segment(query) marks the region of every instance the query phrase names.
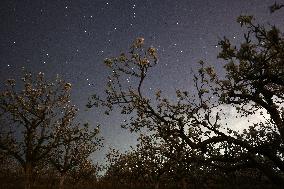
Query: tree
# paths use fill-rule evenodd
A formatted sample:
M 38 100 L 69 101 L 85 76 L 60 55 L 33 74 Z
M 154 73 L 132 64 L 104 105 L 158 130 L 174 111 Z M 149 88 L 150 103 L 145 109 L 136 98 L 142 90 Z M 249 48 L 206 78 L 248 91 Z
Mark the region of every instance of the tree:
M 181 145 L 175 147 L 161 140 L 159 140 L 153 135 L 145 135 L 141 134 L 139 138 L 138 137 L 139 142 L 135 148 L 133 147 L 128 151 L 124 153 L 120 153 L 116 150 L 112 149 L 107 155 L 108 166 L 106 173 L 103 177 L 103 181 L 110 183 L 116 186 L 121 185 L 125 187 L 131 187 L 135 188 L 139 187 L 156 188 L 154 189 L 163 188 L 185 188 L 189 187 L 198 188 L 203 188 L 205 184 L 210 184 L 210 181 L 218 182 L 225 186 L 229 183 L 224 179 L 222 179 L 225 175 L 217 169 L 213 167 L 205 166 L 192 158 L 188 157 L 191 156 L 184 151 Z M 197 155 L 195 153 L 195 159 L 197 159 Z M 189 158 L 188 161 L 183 161 L 188 158 Z
M 130 151 L 124 153 L 120 153 L 113 149 L 107 154 L 107 160 L 109 164 L 104 179 L 110 182 L 127 186 L 131 186 L 135 187 L 143 185 L 145 187 L 154 186 L 155 188 L 159 188 L 163 176 L 165 175 L 166 171 L 169 171 L 170 167 L 166 167 L 167 163 L 167 158 L 161 153 L 162 147 L 154 141 L 151 140 L 154 139 L 150 136 L 141 135 L 139 138 L 139 143 L 136 148 L 132 147 Z
M 13 187 L 13 185 L 16 183 L 13 181 L 17 180 L 19 181 L 22 175 L 22 171 L 21 167 L 17 161 L 13 158 L 4 154 L 0 152 L 0 168 L 1 166 L 0 175 L 0 188 L 4 188 Z
M 98 175 L 101 170 L 101 168 L 98 164 L 94 164 L 91 160 L 87 159 L 84 160 L 79 163 L 81 164 L 79 164 L 71 170 L 69 174 L 73 184 L 76 185 L 80 184 L 81 185 L 93 184 L 97 182 L 98 182 Z
M 134 42 L 129 54 L 122 53 L 119 57 L 105 59 L 105 63 L 111 71 L 106 92 L 106 100 L 94 95 L 89 103 L 89 107 L 102 105 L 107 108 L 106 113 L 112 110 L 115 106 L 121 108 L 121 113 L 132 115 L 131 119 L 122 127 L 128 128 L 132 131 L 149 130 L 165 141 L 169 146 L 180 147 L 187 155 L 177 159 L 184 162 L 197 162 L 206 167 L 214 167 L 227 172 L 234 172 L 250 168 L 256 169 L 264 174 L 273 183 L 280 187 L 284 187 L 284 163 L 283 159 L 284 115 L 283 103 L 284 99 L 284 43 L 283 36 L 275 26 L 266 27 L 254 23 L 253 16 L 240 16 L 237 21 L 248 30 L 244 35 L 244 40 L 239 47 L 234 46 L 226 37 L 218 43 L 222 50 L 217 57 L 225 61 L 224 66 L 225 77 L 220 77 L 214 70 L 214 66 L 207 66 L 204 62 L 200 62 L 200 68 L 194 76 L 194 82 L 195 92 L 176 90 L 177 103 L 162 97 L 162 90 L 156 89 L 156 99 L 151 99 L 143 94 L 143 83 L 147 78 L 149 72 L 157 63 L 157 51 L 153 47 L 145 48 L 144 39 L 140 37 Z M 226 108 L 235 109 L 237 120 L 249 119 L 243 131 L 237 131 L 229 125 L 226 119 Z M 249 120 L 258 114 L 264 117 L 264 121 L 254 122 Z M 132 77 L 133 84 L 123 82 L 124 77 Z M 274 11 L 282 7 L 274 7 Z
M 59 188 L 62 188 L 66 177 L 72 171 L 78 167 L 82 167 L 83 162 L 88 162 L 87 160 L 92 153 L 96 151 L 101 144 L 102 138 L 98 138 L 97 136 L 99 132 L 99 128 L 92 130 L 88 129 L 88 124 L 84 124 L 84 127 L 80 127 L 80 124 L 72 125 L 72 120 L 70 120 L 70 125 L 63 130 L 60 134 L 61 135 L 60 140 L 60 145 L 53 149 L 51 153 L 50 160 L 51 164 L 56 168 L 60 175 Z M 77 177 L 80 178 L 79 174 L 77 174 Z M 82 173 L 84 171 L 78 171 Z
M 0 94 L 0 111 L 1 119 L 6 124 L 2 124 L 0 134 L 0 148 L 1 152 L 16 159 L 23 168 L 25 175 L 25 188 L 30 189 L 34 175 L 34 170 L 38 165 L 47 163 L 46 159 L 50 154 L 51 151 L 60 145 L 62 134 L 70 131 L 68 127 L 75 115 L 76 109 L 71 103 L 70 98 L 70 94 L 71 84 L 65 82 L 58 77 L 54 82 L 49 82 L 45 80 L 43 72 L 34 76 L 30 73 L 25 73 L 22 79 L 22 83 L 18 83 L 13 79 L 7 80 L 6 87 Z

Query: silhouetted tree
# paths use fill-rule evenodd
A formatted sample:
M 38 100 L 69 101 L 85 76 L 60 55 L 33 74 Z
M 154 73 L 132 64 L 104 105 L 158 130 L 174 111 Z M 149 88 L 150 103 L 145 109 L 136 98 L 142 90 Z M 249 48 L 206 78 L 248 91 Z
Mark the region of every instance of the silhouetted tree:
M 75 167 L 70 171 L 69 175 L 71 180 L 74 185 L 78 185 L 78 184 L 83 186 L 85 185 L 89 185 L 98 182 L 98 175 L 101 170 L 101 168 L 98 164 L 94 164 L 92 160 L 86 159 L 84 159 Z
M 59 145 L 51 151 L 50 157 L 49 159 L 51 163 L 56 169 L 60 175 L 59 188 L 62 188 L 66 177 L 68 176 L 69 172 L 73 171 L 78 167 L 82 167 L 83 163 L 86 162 L 89 157 L 92 153 L 96 151 L 101 143 L 102 138 L 98 138 L 97 135 L 99 131 L 99 128 L 92 130 L 89 129 L 88 124 L 84 124 L 84 126 L 79 125 L 81 124 L 72 125 L 73 120 L 69 119 L 70 123 L 60 134 L 60 145 Z M 78 171 L 82 173 L 84 171 Z M 74 114 L 73 118 L 76 116 Z M 79 174 L 76 175 L 79 177 Z
M 142 186 L 140 185 L 149 186 L 153 186 L 158 189 L 162 179 L 167 170 L 168 172 L 170 168 L 168 165 L 166 168 L 168 158 L 164 156 L 161 151 L 164 150 L 163 147 L 156 143 L 151 136 L 140 135 L 139 139 L 139 143 L 136 147 L 125 153 L 120 153 L 113 149 L 107 154 L 107 158 L 109 165 L 104 179 L 108 179 L 108 181 L 115 182 L 119 184 L 125 185 Z
M 254 23 L 253 16 L 240 16 L 237 21 L 248 30 L 244 35 L 244 40 L 238 47 L 233 45 L 226 37 L 218 43 L 222 50 L 217 57 L 225 61 L 224 66 L 225 77 L 220 77 L 214 70 L 214 66 L 208 66 L 200 60 L 198 72 L 194 76 L 193 80 L 195 91 L 191 92 L 176 90 L 176 102 L 164 97 L 160 89 L 156 89 L 156 99 L 151 99 L 144 94 L 143 83 L 147 78 L 149 72 L 157 63 L 157 50 L 153 47 L 145 48 L 144 38 L 138 38 L 133 44 L 128 54 L 124 53 L 117 57 L 105 59 L 105 63 L 111 71 L 107 85 L 106 99 L 102 100 L 95 94 L 88 105 L 89 107 L 102 105 L 107 108 L 106 115 L 115 107 L 121 108 L 121 113 L 133 116 L 123 127 L 128 128 L 132 131 L 136 131 L 148 129 L 166 142 L 169 146 L 178 147 L 187 154 L 177 161 L 202 163 L 203 166 L 219 168 L 226 172 L 243 170 L 249 168 L 255 168 L 265 174 L 270 181 L 280 187 L 284 187 L 284 163 L 283 159 L 284 121 L 283 103 L 284 99 L 284 42 L 282 33 L 274 26 L 265 27 Z M 227 109 L 235 110 L 235 119 L 248 121 L 243 127 L 244 131 L 238 131 L 231 126 L 230 119 L 226 113 Z M 249 120 L 258 115 L 262 116 L 264 121 Z M 122 79 L 131 76 L 133 83 L 128 83 Z M 275 10 L 281 7 L 274 7 Z
M 99 128 L 92 130 L 89 129 L 88 124 L 84 124 L 83 127 L 78 124 L 76 125 L 71 125 L 61 132 L 60 145 L 59 145 L 51 151 L 50 160 L 51 163 L 56 169 L 60 174 L 59 188 L 63 188 L 64 181 L 69 172 L 79 166 L 84 162 L 86 162 L 89 157 L 92 153 L 96 151 L 101 143 L 101 138 L 98 138 L 97 135 L 99 131 Z M 70 124 L 73 122 L 70 120 Z
M 73 134 L 74 130 L 69 127 L 74 117 L 77 110 L 70 102 L 70 94 L 71 84 L 65 82 L 58 77 L 54 82 L 49 82 L 45 80 L 43 72 L 34 76 L 29 73 L 25 73 L 22 79 L 22 83 L 16 83 L 16 81 L 12 79 L 7 80 L 6 87 L 0 94 L 0 111 L 1 119 L 6 123 L 1 126 L 0 137 L 0 148 L 1 152 L 13 157 L 20 163 L 24 170 L 25 176 L 25 188 L 30 189 L 34 175 L 34 169 L 40 164 L 47 163 L 47 158 L 53 150 L 58 148 L 59 145 L 62 145 L 62 134 Z M 70 140 L 77 140 L 77 138 L 71 137 Z

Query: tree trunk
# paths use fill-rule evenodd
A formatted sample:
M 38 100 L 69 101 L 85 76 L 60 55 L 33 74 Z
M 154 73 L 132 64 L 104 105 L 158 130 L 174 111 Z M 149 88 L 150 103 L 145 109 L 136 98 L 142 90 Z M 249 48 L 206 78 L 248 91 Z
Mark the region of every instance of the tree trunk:
M 181 187 L 182 189 L 186 189 L 187 187 L 187 183 L 185 178 L 182 178 L 181 181 Z
M 252 157 L 251 160 L 255 163 L 257 168 L 264 173 L 265 176 L 271 181 L 275 188 L 282 188 L 280 189 L 284 188 L 284 177 L 278 173 L 272 168 L 264 163 L 260 163 L 255 159 L 257 158 Z
M 155 189 L 159 189 L 159 182 L 158 180 L 155 184 Z
M 26 163 L 25 168 L 25 189 L 31 189 L 32 185 L 33 168 L 31 163 Z
M 64 182 L 66 177 L 66 173 L 61 173 L 59 183 L 59 189 L 63 189 Z

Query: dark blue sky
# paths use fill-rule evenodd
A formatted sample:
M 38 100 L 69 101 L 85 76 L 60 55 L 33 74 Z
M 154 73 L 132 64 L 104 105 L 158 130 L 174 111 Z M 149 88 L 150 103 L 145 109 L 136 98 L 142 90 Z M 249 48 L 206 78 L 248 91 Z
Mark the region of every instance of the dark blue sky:
M 106 118 L 101 111 L 94 109 L 85 112 L 85 106 L 91 94 L 97 93 L 103 94 L 107 71 L 103 63 L 104 58 L 118 55 L 122 52 L 127 50 L 134 39 L 138 37 L 144 37 L 147 44 L 158 48 L 159 58 L 159 63 L 152 72 L 146 83 L 144 90 L 150 96 L 154 93 L 153 89 L 160 87 L 170 98 L 176 89 L 181 88 L 190 90 L 192 82 L 191 69 L 195 67 L 197 61 L 201 59 L 220 68 L 222 67 L 222 63 L 216 59 L 219 48 L 216 46 L 219 39 L 226 36 L 237 44 L 242 40 L 243 32 L 236 20 L 237 16 L 244 14 L 255 15 L 257 21 L 265 24 L 269 23 L 279 25 L 283 28 L 284 19 L 283 10 L 270 15 L 268 7 L 275 2 L 271 0 L 112 0 L 108 1 L 102 0 L 0 0 L 0 20 L 1 24 L 0 31 L 0 82 L 8 78 L 20 78 L 22 66 L 33 72 L 43 72 L 49 77 L 53 77 L 57 74 L 61 75 L 65 80 L 71 82 L 73 87 L 73 103 L 78 105 L 81 109 L 79 119 L 83 122 L 87 121 L 94 125 L 101 123 L 102 134 L 105 138 L 106 148 L 112 146 L 124 149 L 135 142 L 135 137 L 120 128 L 120 121 L 124 119 L 117 112 Z

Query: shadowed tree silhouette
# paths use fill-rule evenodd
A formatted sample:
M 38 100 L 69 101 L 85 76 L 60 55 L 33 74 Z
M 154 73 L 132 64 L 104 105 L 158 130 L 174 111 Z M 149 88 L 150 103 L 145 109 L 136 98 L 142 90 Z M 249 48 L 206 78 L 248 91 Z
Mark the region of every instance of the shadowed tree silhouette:
M 89 129 L 88 123 L 83 126 L 79 125 L 80 124 L 74 125 L 70 124 L 66 129 L 61 132 L 60 141 L 58 146 L 51 151 L 49 160 L 50 162 L 60 174 L 59 188 L 63 188 L 63 186 L 65 179 L 68 175 L 70 173 L 79 167 L 85 162 L 87 162 L 87 160 L 92 153 L 96 151 L 101 144 L 102 138 L 98 138 L 97 136 L 99 132 L 99 127 L 93 130 Z M 79 175 L 76 176 L 79 177 Z
M 250 168 L 256 169 L 262 173 L 274 184 L 280 188 L 284 186 L 284 163 L 283 159 L 284 121 L 283 105 L 284 97 L 284 44 L 283 35 L 276 26 L 266 27 L 255 23 L 253 16 L 241 16 L 236 20 L 247 30 L 244 36 L 244 40 L 238 47 L 231 44 L 230 40 L 225 38 L 218 43 L 222 50 L 217 57 L 224 60 L 224 69 L 225 77 L 219 76 L 214 70 L 214 66 L 208 66 L 200 60 L 198 72 L 193 77 L 195 92 L 176 90 L 176 102 L 164 97 L 160 89 L 156 89 L 156 99 L 149 98 L 144 93 L 143 83 L 148 78 L 149 70 L 154 68 L 157 63 L 157 50 L 152 47 L 146 49 L 143 38 L 136 39 L 130 49 L 130 53 L 122 53 L 119 57 L 105 59 L 105 63 L 111 71 L 106 91 L 106 98 L 102 99 L 94 94 L 87 107 L 98 106 L 106 107 L 106 115 L 115 107 L 121 108 L 121 114 L 128 114 L 133 116 L 122 126 L 133 131 L 148 130 L 156 134 L 157 139 L 162 139 L 170 146 L 181 147 L 181 151 L 187 152 L 187 156 L 181 156 L 176 163 L 183 162 L 198 162 L 206 166 L 214 167 L 226 171 L 234 172 Z M 245 130 L 239 131 L 232 127 L 232 122 L 226 113 L 229 108 L 235 111 L 234 119 L 249 121 L 241 126 Z M 125 77 L 131 77 L 134 82 L 130 83 L 123 82 Z M 257 121 L 252 118 L 260 115 L 264 120 Z M 279 9 L 283 6 L 274 5 L 273 11 Z
M 52 159 L 53 164 L 59 167 L 62 159 L 66 160 L 63 167 L 68 170 L 65 166 L 73 167 L 73 157 L 77 159 L 75 161 L 80 161 L 82 157 L 87 157 L 90 153 L 94 151 L 94 147 L 97 143 L 93 143 L 94 136 L 99 132 L 96 131 L 89 133 L 86 129 L 87 127 L 82 128 L 77 125 L 72 125 L 77 111 L 76 107 L 71 104 L 70 95 L 71 84 L 65 82 L 58 77 L 54 82 L 49 82 L 44 78 L 44 74 L 40 73 L 34 76 L 30 73 L 24 73 L 21 84 L 12 79 L 7 80 L 6 87 L 0 94 L 0 110 L 1 120 L 5 123 L 1 125 L 0 136 L 0 148 L 1 152 L 16 159 L 23 168 L 25 175 L 25 188 L 30 189 L 35 175 L 35 169 L 45 165 Z M 63 153 L 64 149 L 65 146 L 70 151 Z

